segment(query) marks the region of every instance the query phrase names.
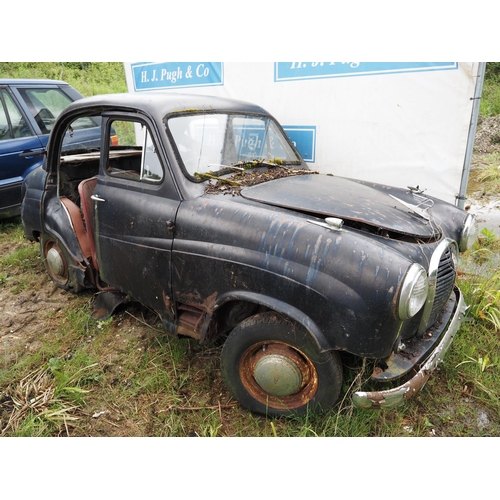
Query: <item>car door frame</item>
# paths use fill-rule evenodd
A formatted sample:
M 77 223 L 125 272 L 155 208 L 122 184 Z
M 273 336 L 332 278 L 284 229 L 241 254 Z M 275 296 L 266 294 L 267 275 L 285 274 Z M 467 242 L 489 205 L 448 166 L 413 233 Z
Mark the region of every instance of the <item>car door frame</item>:
M 175 311 L 172 304 L 172 250 L 176 216 L 181 200 L 181 196 L 175 185 L 168 160 L 166 156 L 154 121 L 146 116 L 133 113 L 111 111 L 102 113 L 102 145 L 99 172 L 93 197 L 94 203 L 94 220 L 96 249 L 100 276 L 104 282 L 137 300 L 157 312 L 162 319 L 175 320 Z M 164 176 L 162 182 L 151 182 L 112 176 L 107 170 L 107 162 L 110 150 L 111 125 L 114 120 L 127 120 L 144 124 L 148 129 L 154 142 L 159 159 L 163 167 Z

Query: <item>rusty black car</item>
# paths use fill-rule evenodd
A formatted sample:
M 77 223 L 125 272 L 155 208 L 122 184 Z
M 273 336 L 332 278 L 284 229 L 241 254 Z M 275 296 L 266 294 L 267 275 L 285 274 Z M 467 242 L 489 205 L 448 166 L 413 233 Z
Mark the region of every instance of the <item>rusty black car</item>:
M 222 98 L 159 92 L 88 97 L 67 106 L 53 126 L 43 166 L 31 173 L 24 183 L 22 217 L 26 238 L 39 242 L 46 270 L 58 287 L 73 292 L 95 289 L 95 315 L 111 315 L 119 303 L 132 299 L 155 311 L 167 333 L 205 343 L 221 342 L 221 371 L 231 395 L 249 410 L 274 416 L 329 410 L 340 397 L 344 375 L 343 358 L 372 360 L 373 370 L 369 390 L 354 392 L 353 401 L 360 408 L 395 407 L 417 393 L 442 360 L 460 326 L 466 307 L 456 281 L 458 255 L 473 243 L 478 232 L 474 217 L 461 209 L 431 197 L 416 188 L 400 188 L 315 172 L 305 163 L 277 121 L 258 105 Z M 101 122 L 101 145 L 64 153 L 63 140 L 81 119 Z

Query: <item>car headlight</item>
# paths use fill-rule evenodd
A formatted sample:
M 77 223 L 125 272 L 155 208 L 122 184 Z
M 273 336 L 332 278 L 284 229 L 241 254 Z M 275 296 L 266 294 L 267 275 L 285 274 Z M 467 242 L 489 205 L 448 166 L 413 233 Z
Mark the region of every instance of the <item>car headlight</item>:
M 478 226 L 476 218 L 474 215 L 469 213 L 466 218 L 462 231 L 459 243 L 459 249 L 461 253 L 471 248 L 473 244 L 477 241 L 478 235 Z
M 429 287 L 427 274 L 424 268 L 420 265 L 414 262 L 409 268 L 403 280 L 399 300 L 398 313 L 400 320 L 407 320 L 414 316 L 418 313 L 426 301 Z

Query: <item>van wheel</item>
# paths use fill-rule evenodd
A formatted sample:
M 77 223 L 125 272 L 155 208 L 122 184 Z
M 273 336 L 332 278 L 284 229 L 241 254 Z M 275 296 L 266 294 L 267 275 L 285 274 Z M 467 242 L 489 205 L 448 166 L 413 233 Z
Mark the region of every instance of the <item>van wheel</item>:
M 267 312 L 247 318 L 230 333 L 223 347 L 221 355 L 221 370 L 227 386 L 232 395 L 249 410 L 271 416 L 296 415 L 305 414 L 308 410 L 323 412 L 331 408 L 338 399 L 342 384 L 342 365 L 338 353 L 334 352 L 321 353 L 308 332 L 300 325 L 272 312 Z
M 43 234 L 40 240 L 42 260 L 49 275 L 59 288 L 75 293 L 80 292 L 83 288 L 77 281 L 75 273 L 70 264 L 71 260 L 67 251 L 63 245 L 55 238 L 48 234 Z

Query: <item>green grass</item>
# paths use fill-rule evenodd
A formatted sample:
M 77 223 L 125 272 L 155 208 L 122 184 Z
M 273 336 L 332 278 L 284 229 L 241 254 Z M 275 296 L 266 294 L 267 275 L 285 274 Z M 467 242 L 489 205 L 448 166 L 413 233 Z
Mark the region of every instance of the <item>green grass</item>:
M 474 197 L 479 198 L 497 196 L 500 195 L 500 151 L 495 151 L 481 156 L 479 160 L 476 160 L 469 179 L 469 185 L 468 190 L 470 193 L 474 193 Z
M 24 291 L 32 289 L 34 283 L 43 269 L 39 253 L 39 247 L 36 245 L 27 245 L 20 222 L 20 218 L 16 218 L 0 221 L 0 245 L 9 243 L 12 249 L 9 253 L 0 257 L 0 288 L 4 286 L 9 286 L 10 292 L 16 295 Z
M 155 315 L 138 306 L 131 306 L 105 321 L 97 321 L 91 317 L 92 294 L 72 296 L 68 306 L 45 316 L 49 326 L 40 336 L 43 346 L 34 353 L 23 351 L 15 363 L 5 363 L 0 373 L 0 386 L 5 402 L 0 405 L 0 420 L 4 429 L 14 413 L 15 418 L 4 434 L 12 436 L 97 435 L 152 436 L 260 436 L 264 437 L 437 436 L 454 436 L 499 435 L 500 367 L 499 333 L 485 312 L 489 291 L 496 289 L 500 277 L 489 259 L 478 259 L 478 251 L 483 248 L 497 255 L 500 244 L 495 234 L 485 232 L 480 245 L 463 257 L 460 283 L 470 307 L 467 322 L 463 325 L 438 374 L 432 377 L 417 398 L 402 407 L 389 411 L 363 411 L 353 407 L 348 396 L 327 414 L 287 419 L 272 419 L 252 414 L 230 400 L 220 384 L 218 363 L 220 348 L 216 346 L 201 348 L 195 341 L 172 339 L 159 331 Z M 14 275 L 30 273 L 29 264 L 35 269 L 39 266 L 38 255 L 30 252 L 34 245 L 26 241 L 19 242 L 19 227 L 9 222 L 8 232 L 16 249 L 2 258 Z M 18 403 L 16 414 L 10 396 L 19 393 L 21 381 L 44 375 L 40 390 L 53 390 L 51 397 L 43 407 L 34 408 Z M 366 379 L 367 367 L 350 365 L 344 388 L 348 393 L 353 390 L 357 378 Z M 500 308 L 497 295 L 488 307 Z M 2 233 L 0 243 L 9 237 Z M 486 414 L 486 424 L 480 424 Z
M 500 114 L 500 86 L 496 80 L 485 80 L 483 87 L 483 90 L 480 107 L 480 111 L 481 115 L 485 117 L 496 116 Z
M 496 195 L 500 194 L 500 162 L 495 162 L 494 164 L 490 164 L 486 167 L 480 169 L 477 173 L 477 179 L 480 184 L 481 182 L 483 194 L 489 196 Z M 500 156 L 498 153 L 494 156 Z
M 43 78 L 61 80 L 65 81 L 77 89 L 82 95 L 87 96 L 109 93 L 116 93 L 127 92 L 124 67 L 123 63 L 119 62 L 92 62 L 86 63 L 64 62 L 46 62 L 38 63 L 24 62 L 20 63 L 14 62 L 0 62 L 0 75 L 4 78 Z
M 500 272 L 498 268 L 500 249 L 500 241 L 496 233 L 485 228 L 481 232 L 478 242 L 462 261 L 462 274 L 460 278 L 460 285 L 469 306 L 468 315 L 475 322 L 488 324 L 493 331 L 500 333 Z

